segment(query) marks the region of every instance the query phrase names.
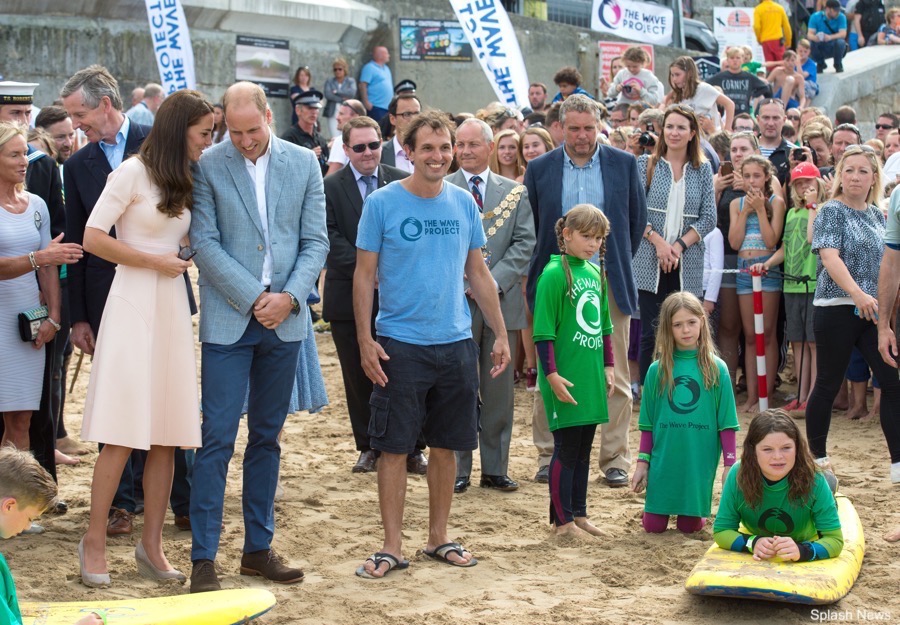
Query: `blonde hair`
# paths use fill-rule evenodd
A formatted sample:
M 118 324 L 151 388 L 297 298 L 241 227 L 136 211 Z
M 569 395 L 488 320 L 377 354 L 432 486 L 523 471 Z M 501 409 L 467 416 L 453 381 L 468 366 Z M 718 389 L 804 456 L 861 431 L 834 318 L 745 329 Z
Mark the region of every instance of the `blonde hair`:
M 570 299 L 574 301 L 573 282 L 571 271 L 567 256 L 564 233 L 564 229 L 578 232 L 586 237 L 601 237 L 603 240 L 598 251 L 601 273 L 605 287 L 605 276 L 604 261 L 606 250 L 606 240 L 609 234 L 610 226 L 609 220 L 600 209 L 590 204 L 578 204 L 568 211 L 566 215 L 557 220 L 555 227 L 557 241 L 561 254 L 561 262 L 565 273 L 567 284 L 567 292 Z
M 11 140 L 17 136 L 20 136 L 27 140 L 27 131 L 26 127 L 14 122 L 0 122 L 0 150 Z M 20 191 L 24 190 L 24 183 L 16 184 L 16 190 Z
M 516 148 L 516 158 L 515 165 L 517 172 L 517 176 L 524 175 L 525 167 L 520 155 L 520 137 L 518 133 L 511 129 L 506 129 L 496 134 L 493 138 L 494 147 L 489 156 L 489 169 L 494 173 L 502 176 L 501 167 L 499 162 L 498 153 L 501 141 L 509 137 L 515 140 Z
M 805 198 L 800 195 L 794 183 L 800 180 L 790 182 L 790 196 L 792 207 L 800 209 L 805 208 L 806 204 Z M 821 176 L 813 179 L 816 183 L 816 188 L 817 192 L 816 203 L 820 205 L 827 200 L 828 191 L 825 183 Z
M 19 508 L 34 506 L 42 513 L 55 503 L 58 492 L 57 484 L 52 477 L 37 461 L 29 452 L 21 451 L 10 445 L 0 448 L 0 499 L 12 498 L 16 500 Z
M 847 158 L 850 157 L 861 155 L 866 157 L 873 169 L 874 180 L 866 199 L 867 204 L 878 206 L 883 196 L 883 177 L 880 159 L 874 150 L 863 150 L 861 145 L 851 145 L 845 151 L 842 157 L 835 167 L 834 176 L 834 181 L 831 190 L 831 198 L 837 198 L 843 191 L 841 179 Z
M 658 318 L 658 326 L 656 336 L 655 351 L 658 362 L 658 392 L 661 397 L 666 390 L 670 398 L 674 390 L 673 370 L 674 366 L 675 341 L 672 326 L 674 314 L 683 309 L 701 320 L 701 324 L 697 347 L 697 357 L 698 365 L 703 377 L 704 386 L 707 390 L 720 383 L 720 373 L 716 358 L 718 354 L 715 344 L 712 339 L 707 317 L 699 299 L 690 292 L 680 291 L 668 295 L 661 306 Z

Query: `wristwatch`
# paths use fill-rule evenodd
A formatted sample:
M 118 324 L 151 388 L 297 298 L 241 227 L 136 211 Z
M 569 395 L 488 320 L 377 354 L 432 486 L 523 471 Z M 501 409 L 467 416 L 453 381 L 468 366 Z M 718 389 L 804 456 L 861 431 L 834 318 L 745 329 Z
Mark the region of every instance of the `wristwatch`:
M 813 202 L 806 205 L 807 210 L 808 209 L 815 210 L 819 209 L 817 203 Z
M 289 296 L 293 314 L 297 314 L 300 309 L 300 304 L 296 297 L 292 293 L 285 291 L 284 293 Z

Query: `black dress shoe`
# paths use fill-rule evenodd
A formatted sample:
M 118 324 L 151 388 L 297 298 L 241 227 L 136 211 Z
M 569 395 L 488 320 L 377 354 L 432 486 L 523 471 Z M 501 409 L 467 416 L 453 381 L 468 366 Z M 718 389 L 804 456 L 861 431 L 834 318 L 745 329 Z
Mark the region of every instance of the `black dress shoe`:
M 358 462 L 353 466 L 352 471 L 354 473 L 363 473 L 374 472 L 376 469 L 376 463 L 377 459 L 376 452 L 373 450 L 361 451 Z
M 624 487 L 628 486 L 628 473 L 622 469 L 616 468 L 611 468 L 605 472 L 604 480 L 609 487 L 614 488 Z
M 480 482 L 480 487 L 485 488 L 492 488 L 503 491 L 513 491 L 518 489 L 518 483 L 509 478 L 508 475 L 493 476 L 489 475 L 482 475 Z
M 415 453 L 408 455 L 407 462 L 407 469 L 408 473 L 422 475 L 426 475 L 427 473 L 428 460 L 427 459 L 421 450 L 417 450 Z
M 467 490 L 470 485 L 470 481 L 469 477 L 457 477 L 454 486 L 454 493 L 461 493 Z

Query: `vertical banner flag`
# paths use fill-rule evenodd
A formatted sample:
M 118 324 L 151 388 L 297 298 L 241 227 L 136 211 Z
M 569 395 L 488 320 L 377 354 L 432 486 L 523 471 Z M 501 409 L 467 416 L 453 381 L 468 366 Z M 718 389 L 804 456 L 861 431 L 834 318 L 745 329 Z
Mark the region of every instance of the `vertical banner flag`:
M 160 81 L 167 95 L 182 89 L 194 89 L 196 85 L 194 60 L 189 31 L 180 0 L 145 0 L 152 42 L 160 76 Z
M 452 6 L 465 34 L 480 62 L 483 70 L 500 101 L 511 106 L 522 106 L 528 103 L 527 98 L 529 83 L 523 57 L 513 28 L 506 11 L 499 0 L 450 0 Z
M 672 9 L 652 3 L 629 0 L 593 0 L 591 23 L 591 30 L 613 34 L 628 40 L 666 46 L 672 44 L 674 29 L 674 15 Z

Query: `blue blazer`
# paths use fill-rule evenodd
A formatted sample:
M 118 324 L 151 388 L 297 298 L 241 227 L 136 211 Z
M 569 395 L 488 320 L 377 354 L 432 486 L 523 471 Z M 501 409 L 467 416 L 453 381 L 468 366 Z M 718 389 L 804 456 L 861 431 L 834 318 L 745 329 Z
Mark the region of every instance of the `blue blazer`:
M 617 305 L 624 314 L 631 315 L 638 309 L 637 294 L 632 268 L 632 263 L 647 225 L 647 206 L 635 157 L 629 153 L 601 144 L 599 157 L 604 186 L 604 212 L 610 222 L 611 231 L 607 241 L 606 266 L 610 286 Z M 562 215 L 562 188 L 564 147 L 560 147 L 528 163 L 524 180 L 532 206 L 537 236 L 537 242 L 528 275 L 527 290 L 528 304 L 534 309 L 536 282 L 552 254 L 560 254 L 555 233 L 555 223 Z
M 265 239 L 258 209 L 254 184 L 247 170 L 244 158 L 230 141 L 215 145 L 206 151 L 195 169 L 194 200 L 190 237 L 192 245 L 197 251 L 194 261 L 198 267 L 201 304 L 200 341 L 223 345 L 233 344 L 241 338 L 251 318 L 253 304 L 264 289 L 261 280 L 265 249 Z M 304 304 L 324 264 L 329 247 L 325 216 L 325 198 L 320 167 L 313 152 L 270 135 L 271 151 L 267 172 L 266 195 L 268 230 L 273 258 L 271 292 L 290 292 Z M 299 341 L 307 337 L 308 314 L 290 315 L 276 330 L 277 336 L 283 341 Z

